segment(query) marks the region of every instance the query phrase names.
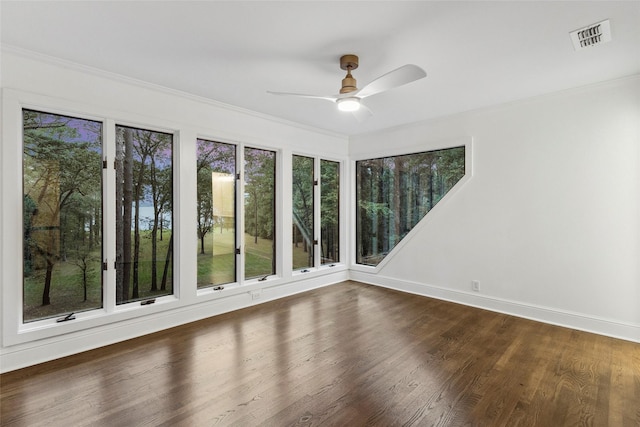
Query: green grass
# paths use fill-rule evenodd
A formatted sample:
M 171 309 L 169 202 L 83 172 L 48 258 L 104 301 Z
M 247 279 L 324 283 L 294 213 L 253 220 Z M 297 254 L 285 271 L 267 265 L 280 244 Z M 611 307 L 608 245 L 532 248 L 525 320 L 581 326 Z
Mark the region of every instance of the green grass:
M 198 288 L 235 282 L 235 258 L 234 251 L 235 243 L 233 231 L 220 232 L 217 228 L 212 235 L 207 235 L 205 241 L 205 254 L 200 254 L 200 247 L 198 243 Z M 245 278 L 254 278 L 272 274 L 272 259 L 273 253 L 272 240 L 258 238 L 256 244 L 254 236 L 245 233 Z M 294 269 L 300 269 L 308 266 L 308 253 L 304 252 L 303 245 L 299 244 L 297 248 L 292 244 Z
M 100 308 L 102 304 L 101 279 L 101 266 L 99 252 L 88 273 L 87 296 L 87 301 L 84 301 L 84 291 L 81 272 L 80 268 L 71 261 L 59 262 L 54 266 L 50 291 L 50 304 L 42 307 L 42 298 L 45 276 L 45 270 L 38 270 L 31 276 L 24 278 L 24 321 L 26 322 L 70 312 L 76 312 Z
M 299 242 L 297 247 L 292 243 L 292 262 L 293 270 L 297 270 L 309 267 L 313 261 L 310 261 L 309 258 L 310 253 L 304 251 L 304 247 L 303 243 Z
M 24 300 L 23 315 L 25 322 L 56 316 L 66 313 L 84 311 L 102 307 L 101 264 L 101 254 L 98 248 L 92 255 L 92 265 L 88 273 L 87 301 L 84 301 L 84 290 L 81 271 L 70 254 L 66 261 L 58 261 L 55 265 L 53 271 L 50 292 L 50 305 L 42 306 L 42 297 L 45 279 L 45 268 L 39 268 L 31 276 L 25 277 L 23 291 Z M 169 278 L 166 291 L 151 291 L 151 241 L 149 231 L 141 231 L 141 246 L 139 266 L 139 299 L 172 294 L 172 267 L 168 269 Z M 164 267 L 164 263 L 170 239 L 170 231 L 165 230 L 162 241 L 158 240 L 156 273 L 157 271 L 158 288 L 160 287 Z
M 204 287 L 235 282 L 235 240 L 233 231 L 226 231 L 221 232 L 215 228 L 214 234 L 205 236 L 205 254 L 200 254 L 200 248 L 198 244 L 198 287 Z M 257 244 L 255 238 L 245 233 L 245 278 L 252 278 L 272 274 L 272 263 L 273 249 L 271 240 L 258 238 Z
M 88 276 L 87 301 L 84 300 L 81 270 L 72 259 L 57 262 L 54 267 L 50 293 L 51 305 L 42 306 L 42 297 L 45 274 L 44 269 L 39 269 L 24 280 L 24 322 L 57 316 L 71 312 L 77 312 L 95 309 L 102 307 L 101 266 L 101 254 L 98 248 L 92 255 L 93 260 Z M 216 229 L 214 235 L 208 235 L 205 241 L 205 255 L 200 254 L 199 245 L 197 259 L 198 287 L 202 287 L 235 282 L 235 241 L 233 231 Z M 272 240 L 260 239 L 254 244 L 254 237 L 247 234 L 245 238 L 246 245 L 245 260 L 245 278 L 252 278 L 272 274 Z M 150 291 L 151 275 L 151 242 L 148 231 L 142 231 L 141 236 L 141 250 L 139 266 L 139 300 L 173 293 L 172 281 L 167 282 L 167 291 Z M 162 242 L 158 240 L 157 265 L 158 288 L 162 278 L 165 257 L 171 233 L 165 230 Z M 303 245 L 299 244 L 297 248 L 292 244 L 294 269 L 307 267 L 308 255 L 303 249 Z M 168 275 L 172 276 L 171 266 Z

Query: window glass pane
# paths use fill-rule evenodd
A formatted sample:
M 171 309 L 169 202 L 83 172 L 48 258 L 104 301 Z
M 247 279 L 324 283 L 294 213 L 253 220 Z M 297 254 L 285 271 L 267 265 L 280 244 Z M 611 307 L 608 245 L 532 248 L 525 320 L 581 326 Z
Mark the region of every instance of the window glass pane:
M 236 272 L 235 203 L 236 148 L 234 145 L 197 139 L 197 192 L 198 274 L 197 279 L 198 287 L 203 287 L 233 282 L 236 280 Z
M 292 231 L 293 245 L 292 251 L 293 255 L 293 269 L 296 270 L 314 266 L 314 158 L 295 155 L 292 158 L 292 201 L 293 209 L 292 213 L 293 229 Z
M 376 266 L 388 253 L 464 175 L 465 147 L 457 147 L 442 150 L 360 161 L 356 162 L 356 189 L 357 211 L 356 220 L 357 246 L 356 263 Z
M 27 322 L 72 312 L 102 308 L 102 123 L 88 120 L 28 110 L 23 111 L 23 321 Z
M 339 185 L 340 181 L 339 172 L 339 163 L 322 159 L 320 164 L 321 172 L 321 264 L 330 264 L 340 262 L 339 249 L 340 238 L 339 233 Z
M 275 274 L 275 162 L 276 152 L 252 148 L 244 148 L 244 200 L 245 212 L 244 216 L 245 226 L 245 246 L 244 250 L 245 256 L 245 278 L 251 278 Z
M 172 278 L 173 240 L 172 225 L 173 191 L 172 162 L 173 138 L 171 134 L 120 126 L 116 126 L 116 300 L 118 304 L 165 295 L 173 293 Z

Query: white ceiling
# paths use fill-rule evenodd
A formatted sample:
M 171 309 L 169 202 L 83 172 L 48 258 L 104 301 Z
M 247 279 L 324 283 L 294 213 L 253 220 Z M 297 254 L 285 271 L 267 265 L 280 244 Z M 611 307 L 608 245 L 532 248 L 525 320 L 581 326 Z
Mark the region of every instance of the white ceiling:
M 381 1 L 255 1 L 109 1 L 1 1 L 1 44 L 38 52 L 307 125 L 347 135 L 357 134 L 640 73 L 640 1 L 495 2 Z M 330 101 L 268 95 L 266 90 L 331 95 L 337 93 L 345 71 L 339 70 L 338 57 L 349 52 L 360 56 L 360 66 L 354 73 L 360 87 L 384 73 L 410 62 L 427 70 L 427 78 L 364 100 L 375 115 L 361 124 L 348 113 L 340 113 Z M 612 42 L 575 53 L 568 32 L 606 19 L 611 20 Z

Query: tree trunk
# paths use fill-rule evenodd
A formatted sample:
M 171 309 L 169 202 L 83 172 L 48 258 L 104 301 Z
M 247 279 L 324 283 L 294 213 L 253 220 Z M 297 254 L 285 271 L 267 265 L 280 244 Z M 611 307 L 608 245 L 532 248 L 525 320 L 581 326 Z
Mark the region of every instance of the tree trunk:
M 166 289 L 167 282 L 168 276 L 168 269 L 171 262 L 173 245 L 173 233 L 172 233 L 170 238 L 166 256 L 165 261 L 165 263 L 163 271 L 163 275 L 161 283 L 161 290 L 165 291 Z
M 257 244 L 258 242 L 258 208 L 257 191 L 253 191 L 256 195 L 255 200 L 254 198 L 255 208 L 255 222 L 254 226 L 255 232 L 254 243 Z
M 157 233 L 158 229 L 157 225 L 157 221 L 154 221 L 154 223 L 151 234 L 152 253 L 151 256 L 151 286 L 150 291 L 157 291 L 157 273 L 156 268 L 157 270 Z
M 133 272 L 132 295 L 132 299 L 136 299 L 139 298 L 139 267 L 140 245 L 139 220 L 139 200 L 138 191 L 136 191 L 135 209 L 134 232 L 134 241 L 133 264 Z M 141 185 L 138 183 L 138 187 Z
M 52 273 L 54 264 L 47 256 L 46 262 L 47 266 L 45 278 L 43 294 L 42 299 L 42 306 L 50 305 L 50 290 L 52 278 Z
M 157 291 L 157 242 L 158 226 L 160 214 L 160 209 L 158 205 L 158 188 L 154 157 L 151 155 L 151 167 L 150 165 L 152 193 L 154 217 L 153 222 L 153 226 L 151 232 L 151 242 L 152 246 L 151 257 L 151 284 L 150 291 Z
M 83 280 L 83 293 L 84 293 L 83 297 L 84 297 L 83 301 L 86 302 L 87 300 L 87 289 L 88 285 L 87 280 L 88 280 L 87 275 L 87 264 L 86 259 L 81 260 L 83 264 L 82 268 Z
M 123 291 L 124 278 L 123 274 L 124 252 L 123 232 L 124 226 L 124 214 L 123 210 L 124 202 L 124 187 L 121 180 L 124 175 L 124 169 L 123 152 L 118 144 L 116 151 L 116 159 L 115 163 L 116 169 L 116 197 L 115 201 L 116 209 L 116 221 L 115 225 L 116 237 L 116 251 L 115 255 L 116 271 L 116 303 L 122 303 L 125 298 Z
M 125 151 L 123 173 L 123 200 L 122 243 L 122 258 L 121 262 L 122 268 L 122 285 L 121 302 L 126 302 L 129 298 L 129 289 L 131 273 L 131 230 L 132 214 L 133 192 L 133 144 L 132 129 L 125 128 L 124 133 Z
M 400 208 L 401 198 L 400 196 L 402 189 L 401 183 L 404 170 L 404 166 L 403 161 L 400 157 L 396 157 L 394 161 L 394 165 L 393 184 L 394 188 L 393 201 L 393 207 L 391 210 L 393 217 L 394 232 L 393 241 L 390 242 L 392 246 L 396 244 L 401 234 L 401 214 L 404 210 Z
M 134 237 L 133 271 L 132 299 L 136 299 L 139 298 L 139 269 L 140 247 L 140 220 L 139 216 L 140 212 L 140 200 L 142 196 L 142 188 L 144 177 L 144 167 L 146 159 L 146 156 L 141 156 L 139 175 L 136 182 L 135 189 Z

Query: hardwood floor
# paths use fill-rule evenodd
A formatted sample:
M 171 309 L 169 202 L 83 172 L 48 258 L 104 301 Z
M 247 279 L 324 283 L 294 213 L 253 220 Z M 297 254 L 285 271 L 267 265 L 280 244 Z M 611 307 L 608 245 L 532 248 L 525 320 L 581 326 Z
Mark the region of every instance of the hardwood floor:
M 358 426 L 362 425 L 445 426 L 640 426 L 640 344 L 623 341 L 353 282 L 339 284 L 186 325 L 144 337 L 1 375 L 1 426 Z

